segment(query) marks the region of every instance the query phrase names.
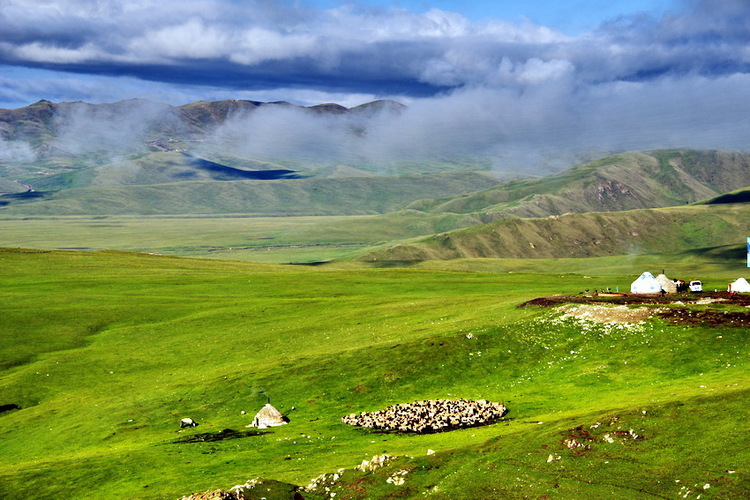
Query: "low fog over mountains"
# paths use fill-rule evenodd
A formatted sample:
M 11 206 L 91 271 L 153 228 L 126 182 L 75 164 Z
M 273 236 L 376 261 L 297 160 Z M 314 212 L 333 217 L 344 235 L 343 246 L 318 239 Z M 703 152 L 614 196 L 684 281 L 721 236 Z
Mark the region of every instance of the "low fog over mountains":
M 13 110 L 0 110 L 0 162 L 28 162 L 56 156 L 104 155 L 110 159 L 157 150 L 172 150 L 215 153 L 281 161 L 327 163 L 388 161 L 389 147 L 374 147 L 383 143 L 382 130 L 397 119 L 406 108 L 395 101 L 378 101 L 351 108 L 333 104 L 302 107 L 283 102 L 265 103 L 252 101 L 232 100 L 207 102 L 201 101 L 177 107 L 145 100 L 137 99 L 108 104 L 95 105 L 81 102 L 56 104 L 48 101 L 40 101 L 30 106 Z
M 304 107 L 282 102 L 267 103 L 240 100 L 200 101 L 177 107 L 145 100 L 129 100 L 111 104 L 55 103 L 44 101 L 16 110 L 0 110 L 0 162 L 24 162 L 59 154 L 73 155 L 102 154 L 114 158 L 150 150 L 149 143 L 189 150 L 197 154 L 217 153 L 291 165 L 307 164 L 306 168 L 341 164 L 392 173 L 404 164 L 446 162 L 457 163 L 470 162 L 503 174 L 530 173 L 546 174 L 611 152 L 677 147 L 736 149 L 745 148 L 745 132 L 733 125 L 735 116 L 744 112 L 716 93 L 706 97 L 699 81 L 658 86 L 618 85 L 618 100 L 611 100 L 608 92 L 582 92 L 573 97 L 555 92 L 548 87 L 526 90 L 523 94 L 467 89 L 447 96 L 417 101 L 407 106 L 386 99 L 350 108 L 332 104 Z M 686 86 L 678 95 L 670 92 L 674 85 Z M 731 87 L 741 83 L 729 79 L 722 84 Z M 708 116 L 725 117 L 705 124 Z M 704 113 L 706 106 L 712 106 L 713 113 Z M 648 115 L 642 114 L 645 106 L 651 110 Z

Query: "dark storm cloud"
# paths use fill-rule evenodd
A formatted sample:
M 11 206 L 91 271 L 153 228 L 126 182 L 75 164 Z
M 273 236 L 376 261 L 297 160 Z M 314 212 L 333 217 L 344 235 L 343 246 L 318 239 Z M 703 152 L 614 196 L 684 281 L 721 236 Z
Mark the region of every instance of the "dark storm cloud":
M 164 82 L 165 88 L 182 89 L 187 85 L 240 92 L 279 89 L 290 92 L 407 98 L 409 108 L 399 116 L 376 117 L 363 124 L 350 117 L 329 117 L 269 108 L 252 115 L 235 117 L 213 135 L 215 141 L 257 156 L 323 160 L 332 163 L 364 160 L 380 164 L 409 160 L 426 160 L 482 156 L 506 170 L 531 165 L 561 166 L 582 156 L 626 150 L 677 147 L 747 149 L 750 82 L 750 4 L 744 0 L 710 0 L 686 2 L 683 10 L 655 18 L 643 15 L 613 19 L 592 32 L 572 37 L 545 26 L 501 21 L 472 22 L 457 14 L 435 10 L 420 14 L 397 9 L 367 8 L 350 4 L 323 12 L 289 2 L 198 0 L 169 4 L 147 0 L 129 2 L 69 0 L 35 2 L 34 10 L 18 0 L 0 2 L 0 23 L 15 27 L 0 32 L 0 64 L 63 69 L 89 75 L 129 76 L 132 81 Z M 19 93 L 19 87 L 0 77 L 0 85 Z M 101 141 L 115 141 L 114 135 L 104 134 Z M 364 136 L 350 133 L 366 128 Z
M 0 6 L 0 63 L 95 74 L 124 75 L 155 81 L 226 86 L 232 88 L 303 87 L 422 96 L 465 86 L 524 87 L 554 76 L 564 65 L 580 84 L 625 80 L 634 81 L 691 73 L 721 75 L 747 71 L 750 60 L 747 47 L 750 4 L 739 0 L 710 0 L 688 4 L 691 8 L 681 14 L 668 14 L 659 20 L 643 17 L 623 18 L 603 25 L 595 32 L 572 38 L 543 26 L 495 21 L 472 24 L 460 15 L 439 11 L 417 14 L 401 10 L 347 6 L 323 12 L 282 2 L 204 0 L 167 5 L 155 1 L 119 2 L 71 0 L 31 2 L 10 1 Z M 540 71 L 531 75 L 529 63 Z

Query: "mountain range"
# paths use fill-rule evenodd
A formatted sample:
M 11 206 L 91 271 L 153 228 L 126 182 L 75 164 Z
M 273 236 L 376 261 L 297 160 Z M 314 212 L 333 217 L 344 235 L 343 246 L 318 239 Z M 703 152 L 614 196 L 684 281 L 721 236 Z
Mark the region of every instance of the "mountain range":
M 404 169 L 390 170 L 357 158 L 343 165 L 279 156 L 253 156 L 231 141 L 237 138 L 224 130 L 228 123 L 248 124 L 247 119 L 264 110 L 287 110 L 288 127 L 307 116 L 325 119 L 319 125 L 344 124 L 350 137 L 366 136 L 369 120 L 391 120 L 407 108 L 393 101 L 377 101 L 352 108 L 329 103 L 305 108 L 284 102 L 265 103 L 239 100 L 201 101 L 177 107 L 140 100 L 99 105 L 42 101 L 17 110 L 0 110 L 0 135 L 5 152 L 0 154 L 0 216 L 58 216 L 179 215 L 215 214 L 288 216 L 418 214 L 438 217 L 453 216 L 449 232 L 421 239 L 395 242 L 391 247 L 361 256 L 363 260 L 412 260 L 475 257 L 582 257 L 664 249 L 665 243 L 678 249 L 738 244 L 737 234 L 748 233 L 746 208 L 750 183 L 750 154 L 740 152 L 704 151 L 685 149 L 629 152 L 606 156 L 551 175 L 504 178 L 480 158 L 403 164 Z M 713 230 L 685 229 L 704 225 Z

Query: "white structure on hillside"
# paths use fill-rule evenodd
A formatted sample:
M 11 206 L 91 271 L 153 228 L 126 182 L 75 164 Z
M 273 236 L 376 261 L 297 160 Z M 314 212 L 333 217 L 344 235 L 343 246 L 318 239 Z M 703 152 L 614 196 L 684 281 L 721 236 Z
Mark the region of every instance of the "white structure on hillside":
M 268 403 L 256 414 L 251 424 L 246 427 L 256 427 L 260 429 L 288 424 L 289 419 L 282 414 L 282 413 L 269 403 Z
M 729 284 L 728 289 L 729 292 L 742 293 L 750 293 L 750 283 L 744 278 L 740 278 Z
M 631 293 L 638 294 L 651 294 L 660 293 L 662 290 L 661 284 L 657 280 L 650 272 L 643 272 L 631 285 Z
M 667 293 L 677 293 L 677 286 L 674 281 L 669 279 L 664 273 L 657 275 L 656 279 L 659 283 L 663 291 Z

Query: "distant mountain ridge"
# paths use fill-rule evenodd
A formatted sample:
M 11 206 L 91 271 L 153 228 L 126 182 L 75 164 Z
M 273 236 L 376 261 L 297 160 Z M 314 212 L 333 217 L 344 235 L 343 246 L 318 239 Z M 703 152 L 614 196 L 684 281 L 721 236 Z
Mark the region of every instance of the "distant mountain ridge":
M 132 99 L 113 103 L 93 104 L 82 102 L 68 102 L 56 103 L 46 100 L 42 100 L 25 107 L 14 109 L 0 109 L 0 138 L 7 141 L 22 140 L 38 146 L 64 128 L 66 115 L 73 115 L 77 113 L 87 113 L 93 116 L 118 118 L 136 110 L 144 113 L 144 119 L 152 121 L 144 129 L 145 134 L 154 134 L 154 138 L 175 135 L 189 138 L 206 132 L 209 128 L 225 122 L 231 116 L 240 113 L 248 113 L 261 108 L 276 107 L 309 111 L 313 113 L 339 115 L 344 114 L 365 115 L 381 112 L 399 113 L 407 107 L 393 100 L 379 100 L 348 108 L 334 103 L 309 106 L 295 105 L 285 101 L 269 102 L 230 99 L 215 101 L 198 101 L 179 106 L 174 106 L 144 99 Z

